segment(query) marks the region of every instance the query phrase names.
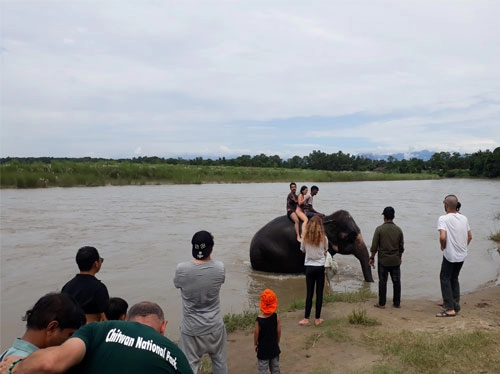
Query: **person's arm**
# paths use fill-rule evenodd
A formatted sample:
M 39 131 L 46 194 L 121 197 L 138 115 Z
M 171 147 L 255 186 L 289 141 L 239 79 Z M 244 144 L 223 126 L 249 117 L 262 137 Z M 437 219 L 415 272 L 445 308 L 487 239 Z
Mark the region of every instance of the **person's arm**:
M 86 349 L 85 343 L 80 338 L 69 338 L 66 342 L 59 346 L 55 346 L 43 349 L 37 350 L 17 364 L 16 364 L 12 370 L 12 374 L 20 373 L 27 374 L 42 374 L 63 373 L 73 366 L 81 362 L 85 355 Z
M 467 246 L 468 245 L 469 245 L 472 239 L 472 233 L 470 229 L 468 232 Z
M 293 204 L 293 200 L 290 195 L 289 193 L 287 196 L 286 202 L 286 206 L 287 212 L 289 209 L 290 211 Z
M 401 230 L 401 234 L 399 246 L 399 250 L 400 264 L 402 263 L 402 256 L 404 252 L 404 236 L 402 231 Z
M 15 365 L 26 357 L 22 356 L 18 356 L 10 355 L 8 356 L 1 356 L 0 359 L 1 359 L 0 364 L 0 374 L 8 374 L 8 371 L 11 367 L 11 365 Z
M 446 243 L 447 235 L 445 230 L 441 229 L 439 231 L 439 238 L 441 250 L 442 250 L 443 252 L 446 247 Z
M 298 197 L 298 204 L 301 208 L 302 206 L 303 205 L 305 200 L 304 201 L 304 196 L 301 194 L 299 194 Z
M 174 274 L 173 283 L 176 289 L 177 288 L 182 288 L 181 280 L 182 276 L 180 274 L 179 267 L 179 263 L 176 267 L 175 273 Z
M 309 198 L 307 202 L 308 206 L 307 209 L 311 212 L 315 213 L 316 214 L 321 214 L 315 210 L 313 206 L 313 203 L 311 203 L 311 198 Z
M 369 264 L 370 266 L 374 266 L 374 257 L 378 250 L 379 236 L 379 232 L 378 228 L 377 228 L 374 233 L 372 241 L 372 244 L 370 248 L 371 255 L 369 260 Z
M 95 302 L 97 305 L 99 309 L 97 314 L 98 321 L 105 321 L 106 319 L 105 312 L 108 310 L 109 306 L 109 294 L 106 286 L 102 283 L 101 283 L 94 295 Z
M 258 322 L 256 320 L 255 324 L 254 333 L 254 349 L 256 353 L 258 350 L 258 339 L 260 331 L 260 327 Z
M 277 340 L 278 344 L 280 343 L 281 333 L 281 324 L 279 314 L 277 317 Z
M 306 201 L 309 197 L 311 195 L 306 195 L 305 197 L 302 193 L 298 195 L 298 204 L 302 209 L 303 207 L 303 206 Z

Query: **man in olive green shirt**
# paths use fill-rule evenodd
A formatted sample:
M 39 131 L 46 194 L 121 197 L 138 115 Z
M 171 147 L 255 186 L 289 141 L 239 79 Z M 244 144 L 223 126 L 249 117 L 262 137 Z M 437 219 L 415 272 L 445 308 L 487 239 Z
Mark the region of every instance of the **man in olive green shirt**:
M 404 237 L 401 228 L 394 224 L 393 220 L 395 216 L 395 209 L 389 206 L 383 210 L 383 215 L 384 223 L 376 228 L 373 236 L 371 250 L 371 256 L 369 262 L 372 267 L 374 263 L 374 256 L 378 251 L 378 262 L 379 292 L 379 302 L 373 306 L 384 309 L 386 303 L 387 285 L 388 275 L 390 274 L 393 285 L 393 306 L 399 309 L 401 300 L 401 279 L 400 268 L 402 255 L 404 251 Z

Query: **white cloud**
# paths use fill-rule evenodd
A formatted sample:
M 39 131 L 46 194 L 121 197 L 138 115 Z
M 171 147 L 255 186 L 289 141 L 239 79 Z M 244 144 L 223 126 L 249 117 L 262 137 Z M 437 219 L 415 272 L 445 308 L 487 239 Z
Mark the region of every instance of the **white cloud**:
M 215 156 L 234 153 L 307 154 L 315 149 L 350 152 L 384 150 L 403 151 L 417 147 L 470 152 L 500 146 L 499 114 L 500 92 L 500 27 L 496 19 L 500 4 L 494 1 L 448 3 L 383 1 L 361 3 L 340 1 L 284 2 L 157 2 L 70 2 L 47 1 L 25 3 L 2 2 L 1 71 L 1 156 L 43 154 L 58 156 L 81 156 L 84 149 L 99 155 L 135 155 L 138 148 L 150 155 L 178 154 L 191 150 Z M 342 117 L 363 116 L 363 122 L 342 125 Z M 310 118 L 306 125 L 296 128 L 296 118 Z M 331 126 L 318 123 L 317 118 L 330 118 Z M 73 134 L 82 134 L 80 141 Z

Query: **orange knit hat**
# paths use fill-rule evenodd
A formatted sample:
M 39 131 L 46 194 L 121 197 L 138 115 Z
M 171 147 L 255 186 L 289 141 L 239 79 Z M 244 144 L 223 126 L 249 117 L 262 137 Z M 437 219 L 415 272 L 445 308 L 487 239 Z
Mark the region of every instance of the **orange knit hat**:
M 262 292 L 260 302 L 260 307 L 261 311 L 265 314 L 271 314 L 275 312 L 276 311 L 278 302 L 276 294 L 271 290 L 270 289 L 266 289 Z

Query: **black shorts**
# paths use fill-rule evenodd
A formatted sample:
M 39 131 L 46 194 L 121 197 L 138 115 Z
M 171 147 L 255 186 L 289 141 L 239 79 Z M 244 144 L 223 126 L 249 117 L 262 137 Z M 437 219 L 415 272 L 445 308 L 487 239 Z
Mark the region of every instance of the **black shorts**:
M 288 212 L 287 210 L 287 217 L 293 222 L 294 222 L 292 218 L 291 220 L 291 217 L 290 217 L 292 213 L 295 213 L 295 211 L 293 211 L 289 210 Z
M 309 210 L 305 210 L 304 212 L 309 220 L 310 219 L 315 215 L 315 213 Z

